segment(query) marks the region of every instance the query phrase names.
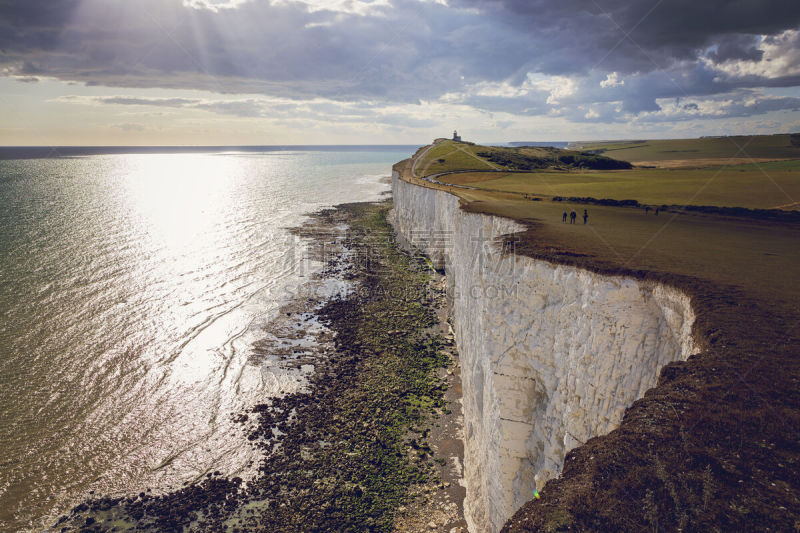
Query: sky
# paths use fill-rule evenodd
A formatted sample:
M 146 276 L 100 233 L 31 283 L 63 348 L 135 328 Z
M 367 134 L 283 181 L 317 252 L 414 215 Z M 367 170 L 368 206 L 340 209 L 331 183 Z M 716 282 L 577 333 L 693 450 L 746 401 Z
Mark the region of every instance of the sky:
M 465 140 L 484 142 L 698 137 L 705 135 L 762 134 L 800 131 L 800 0 L 27 0 L 0 0 L 0 145 L 258 145 L 281 144 L 425 144 L 458 128 Z

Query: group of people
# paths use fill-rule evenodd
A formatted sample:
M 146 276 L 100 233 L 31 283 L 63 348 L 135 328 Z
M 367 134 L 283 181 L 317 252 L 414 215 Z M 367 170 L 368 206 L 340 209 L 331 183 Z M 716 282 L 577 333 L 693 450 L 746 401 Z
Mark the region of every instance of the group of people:
M 562 217 L 562 222 L 566 224 L 568 217 L 570 224 L 576 224 L 577 215 L 576 211 L 572 210 L 568 215 L 567 211 L 564 211 Z M 587 225 L 588 215 L 588 210 L 584 209 L 582 217 L 583 217 L 583 223 Z M 649 206 L 645 206 L 645 214 L 649 214 L 650 208 Z M 655 208 L 655 215 L 658 216 L 659 212 L 659 208 Z
M 576 224 L 577 214 L 573 209 L 569 215 L 570 224 Z M 588 215 L 588 211 L 584 208 L 583 217 L 583 223 L 587 225 Z M 568 215 L 566 211 L 562 214 L 562 222 L 566 223 Z

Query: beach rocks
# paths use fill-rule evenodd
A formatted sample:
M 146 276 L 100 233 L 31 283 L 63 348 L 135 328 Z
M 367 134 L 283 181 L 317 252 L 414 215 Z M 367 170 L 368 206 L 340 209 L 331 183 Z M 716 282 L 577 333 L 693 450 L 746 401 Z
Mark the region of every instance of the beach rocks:
M 264 452 L 258 475 L 246 484 L 239 476 L 229 479 L 216 470 L 199 481 L 163 495 L 151 496 L 145 493 L 115 500 L 93 499 L 74 509 L 67 523 L 87 527 L 88 517 L 107 531 L 113 523 L 133 523 L 138 530 L 165 531 L 213 531 L 233 528 L 243 531 L 294 531 L 391 530 L 397 508 L 409 501 L 409 486 L 430 481 L 434 471 L 430 448 L 419 430 L 416 439 L 423 456 L 411 452 L 407 439 L 411 427 L 423 427 L 431 413 L 442 409 L 444 391 L 435 375 L 450 358 L 440 350 L 442 340 L 427 329 L 438 321 L 426 294 L 430 276 L 378 235 L 391 231 L 385 221 L 386 206 L 356 204 L 320 214 L 316 224 L 328 227 L 348 220 L 354 230 L 342 242 L 356 252 L 328 258 L 327 272 L 356 279 L 363 290 L 337 295 L 324 302 L 306 299 L 304 309 L 293 308 L 281 314 L 296 326 L 297 317 L 312 316 L 331 331 L 330 346 L 315 354 L 300 353 L 293 347 L 280 353 L 283 360 L 300 364 L 313 362 L 315 371 L 306 377 L 308 386 L 271 399 L 236 418 L 249 433 L 249 440 Z M 369 250 L 370 264 L 358 262 L 358 249 Z M 401 287 L 404 298 L 391 297 Z

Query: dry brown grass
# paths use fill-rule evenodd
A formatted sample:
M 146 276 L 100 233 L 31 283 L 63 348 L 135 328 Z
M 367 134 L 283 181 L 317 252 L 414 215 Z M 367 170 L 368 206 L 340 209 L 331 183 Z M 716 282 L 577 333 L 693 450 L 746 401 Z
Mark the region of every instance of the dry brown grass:
M 662 160 L 650 161 L 631 161 L 634 165 L 638 166 L 670 169 L 685 168 L 697 168 L 719 166 L 741 165 L 755 163 L 760 163 L 776 161 L 787 161 L 791 158 L 754 158 L 740 157 L 736 158 L 728 157 L 726 158 L 709 158 L 687 159 Z

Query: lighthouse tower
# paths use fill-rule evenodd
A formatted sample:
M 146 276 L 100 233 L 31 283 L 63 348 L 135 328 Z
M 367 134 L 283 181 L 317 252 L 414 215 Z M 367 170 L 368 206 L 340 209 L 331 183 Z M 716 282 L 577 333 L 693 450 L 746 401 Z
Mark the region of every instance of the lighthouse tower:
M 461 135 L 460 137 L 455 129 L 454 131 L 452 140 L 457 142 L 461 142 Z

